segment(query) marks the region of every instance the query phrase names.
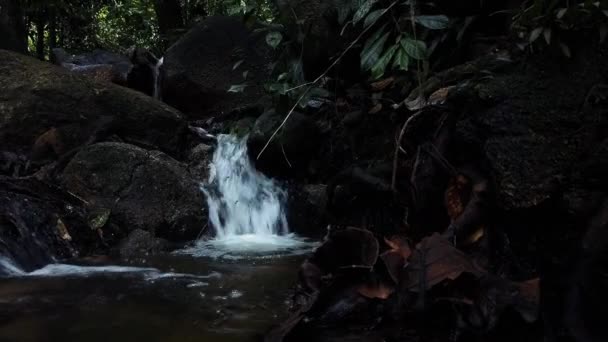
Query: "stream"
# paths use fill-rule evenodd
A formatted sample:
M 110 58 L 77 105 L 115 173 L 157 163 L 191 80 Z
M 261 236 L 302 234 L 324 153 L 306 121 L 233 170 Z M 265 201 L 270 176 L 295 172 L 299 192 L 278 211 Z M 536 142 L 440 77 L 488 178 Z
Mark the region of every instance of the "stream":
M 0 341 L 180 341 L 246 341 L 259 339 L 269 327 L 285 317 L 300 263 L 314 248 L 316 243 L 289 233 L 285 205 L 286 194 L 277 183 L 256 171 L 247 156 L 246 141 L 227 135 L 218 137 L 209 178 L 201 187 L 206 196 L 210 222 L 215 231 L 214 237 L 193 242 L 188 247 L 169 253 L 125 259 L 102 259 L 93 263 L 81 261 L 52 264 L 27 273 L 7 258 L 0 257 L 0 293 Z

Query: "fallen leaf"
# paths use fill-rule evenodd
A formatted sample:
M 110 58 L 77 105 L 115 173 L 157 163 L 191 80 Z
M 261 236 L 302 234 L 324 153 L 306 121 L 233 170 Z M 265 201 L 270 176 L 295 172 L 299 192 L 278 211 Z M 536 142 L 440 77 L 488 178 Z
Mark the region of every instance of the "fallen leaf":
M 324 243 L 316 249 L 310 260 L 313 263 L 326 273 L 332 273 L 338 270 L 363 268 L 361 269 L 371 269 L 375 264 L 379 255 L 379 244 L 377 240 L 371 232 L 367 230 L 351 227 L 330 231 Z
M 394 287 L 384 283 L 385 282 L 380 282 L 377 284 L 372 284 L 370 283 L 362 285 L 357 288 L 357 292 L 363 296 L 367 298 L 374 299 L 374 298 L 381 299 L 386 299 L 395 291 Z
M 450 92 L 453 87 L 454 86 L 450 86 L 448 87 L 440 88 L 434 92 L 429 96 L 428 101 L 427 101 L 429 105 L 440 105 L 445 103 Z
M 412 252 L 411 247 L 410 249 L 409 243 L 405 237 L 399 235 L 395 235 L 389 238 L 384 237 L 384 242 L 392 249 L 390 250 L 396 252 L 403 257 L 404 260 L 407 260 L 411 256 Z
M 376 104 L 373 108 L 371 108 L 368 113 L 371 114 L 376 114 L 382 110 L 383 106 L 381 103 Z
M 68 231 L 67 227 L 61 219 L 62 218 L 58 218 L 57 220 L 57 224 L 56 225 L 59 232 L 60 238 L 66 241 L 72 241 L 72 238 Z
M 456 248 L 446 239 L 437 233 L 424 239 L 418 244 L 409 261 L 405 287 L 410 291 L 417 292 L 430 289 L 434 286 L 446 280 L 455 280 L 464 273 L 468 273 L 478 277 L 485 273 L 474 264 L 470 258 L 461 251 Z M 422 280 L 425 284 L 420 284 Z
M 378 81 L 370 84 L 372 91 L 381 91 L 392 85 L 394 81 L 394 77 L 390 77 L 383 80 Z
M 471 188 L 470 181 L 466 176 L 459 174 L 450 180 L 444 197 L 447 213 L 452 222 L 460 216 L 464 211 L 466 205 L 470 198 Z

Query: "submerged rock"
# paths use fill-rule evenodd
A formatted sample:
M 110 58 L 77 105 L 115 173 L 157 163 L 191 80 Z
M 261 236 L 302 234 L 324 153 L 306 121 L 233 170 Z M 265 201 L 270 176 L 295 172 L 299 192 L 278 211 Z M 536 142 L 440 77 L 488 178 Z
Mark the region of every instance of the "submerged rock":
M 117 251 L 120 257 L 127 258 L 152 255 L 161 253 L 169 248 L 169 242 L 161 238 L 157 238 L 150 232 L 139 229 L 136 229 L 129 234 L 129 236 L 119 243 Z
M 157 236 L 174 241 L 184 241 L 194 239 L 207 222 L 204 199 L 197 182 L 193 180 L 183 165 L 160 151 L 148 151 L 132 145 L 121 143 L 100 143 L 83 148 L 67 165 L 61 177 L 61 182 L 66 189 L 87 201 L 94 207 L 106 208 L 110 210 L 109 222 L 116 224 L 124 235 L 136 229 L 152 232 Z
M 99 83 L 82 76 L 71 73 L 56 66 L 36 60 L 30 57 L 11 52 L 0 50 L 0 95 L 0 139 L 3 149 L 20 154 L 31 154 L 34 159 L 42 160 L 55 159 L 73 149 L 88 143 L 105 140 L 110 136 L 131 143 L 173 153 L 181 152 L 183 142 L 187 133 L 187 127 L 179 112 L 138 92 L 107 83 Z
M 269 78 L 271 49 L 264 40 L 265 34 L 253 34 L 238 17 L 210 17 L 192 29 L 168 50 L 164 58 L 162 99 L 194 118 L 200 118 L 219 115 L 230 112 L 238 108 L 253 105 L 264 95 L 264 84 Z M 227 92 L 234 85 L 245 85 L 243 91 L 235 92 Z

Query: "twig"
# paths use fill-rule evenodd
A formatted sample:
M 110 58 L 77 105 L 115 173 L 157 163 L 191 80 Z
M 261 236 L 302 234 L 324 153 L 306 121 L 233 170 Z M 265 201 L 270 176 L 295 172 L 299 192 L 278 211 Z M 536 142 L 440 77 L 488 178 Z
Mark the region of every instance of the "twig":
M 263 154 L 279 131 L 281 130 L 293 112 L 297 107 L 306 94 L 310 91 L 313 85 L 317 83 L 329 73 L 338 63 L 359 41 L 378 21 L 385 14 L 400 1 L 396 0 L 390 6 L 385 9 L 372 25 L 370 25 L 361 32 L 354 41 L 350 43 L 347 47 L 334 61 L 329 67 L 314 80 L 310 82 L 297 86 L 287 90 L 286 93 L 303 87 L 309 86 L 304 92 L 298 99 L 277 129 L 273 133 L 265 145 L 259 153 L 256 159 L 259 159 L 262 154 Z
M 282 143 L 281 145 L 281 149 L 284 157 L 289 167 L 292 168 L 292 165 L 289 160 L 284 149 L 284 147 Z
M 401 146 L 401 142 L 406 131 L 410 124 L 413 119 L 418 117 L 423 111 L 418 111 L 408 118 L 405 122 L 401 129 L 400 133 L 396 142 L 393 164 L 393 169 L 391 185 L 391 188 L 394 192 L 396 189 L 396 180 L 398 164 L 399 154 Z

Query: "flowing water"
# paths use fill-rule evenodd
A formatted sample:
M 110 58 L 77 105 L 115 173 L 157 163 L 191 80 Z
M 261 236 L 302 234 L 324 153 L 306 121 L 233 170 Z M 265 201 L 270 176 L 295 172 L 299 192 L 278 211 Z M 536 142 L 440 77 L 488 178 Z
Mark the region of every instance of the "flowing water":
M 154 68 L 153 73 L 153 97 L 156 99 L 161 100 L 161 68 L 164 62 L 164 57 L 161 57 L 157 62 Z
M 215 238 L 198 241 L 184 249 L 161 255 L 112 260 L 91 264 L 76 261 L 69 264 L 52 264 L 27 273 L 9 260 L 0 257 L 0 341 L 217 341 L 252 341 L 285 315 L 292 287 L 296 280 L 298 266 L 315 245 L 309 241 L 291 234 L 287 225 L 285 204 L 286 194 L 277 183 L 256 171 L 247 157 L 246 142 L 231 136 L 219 136 L 208 180 L 200 189 L 206 194 L 211 226 L 215 233 Z

